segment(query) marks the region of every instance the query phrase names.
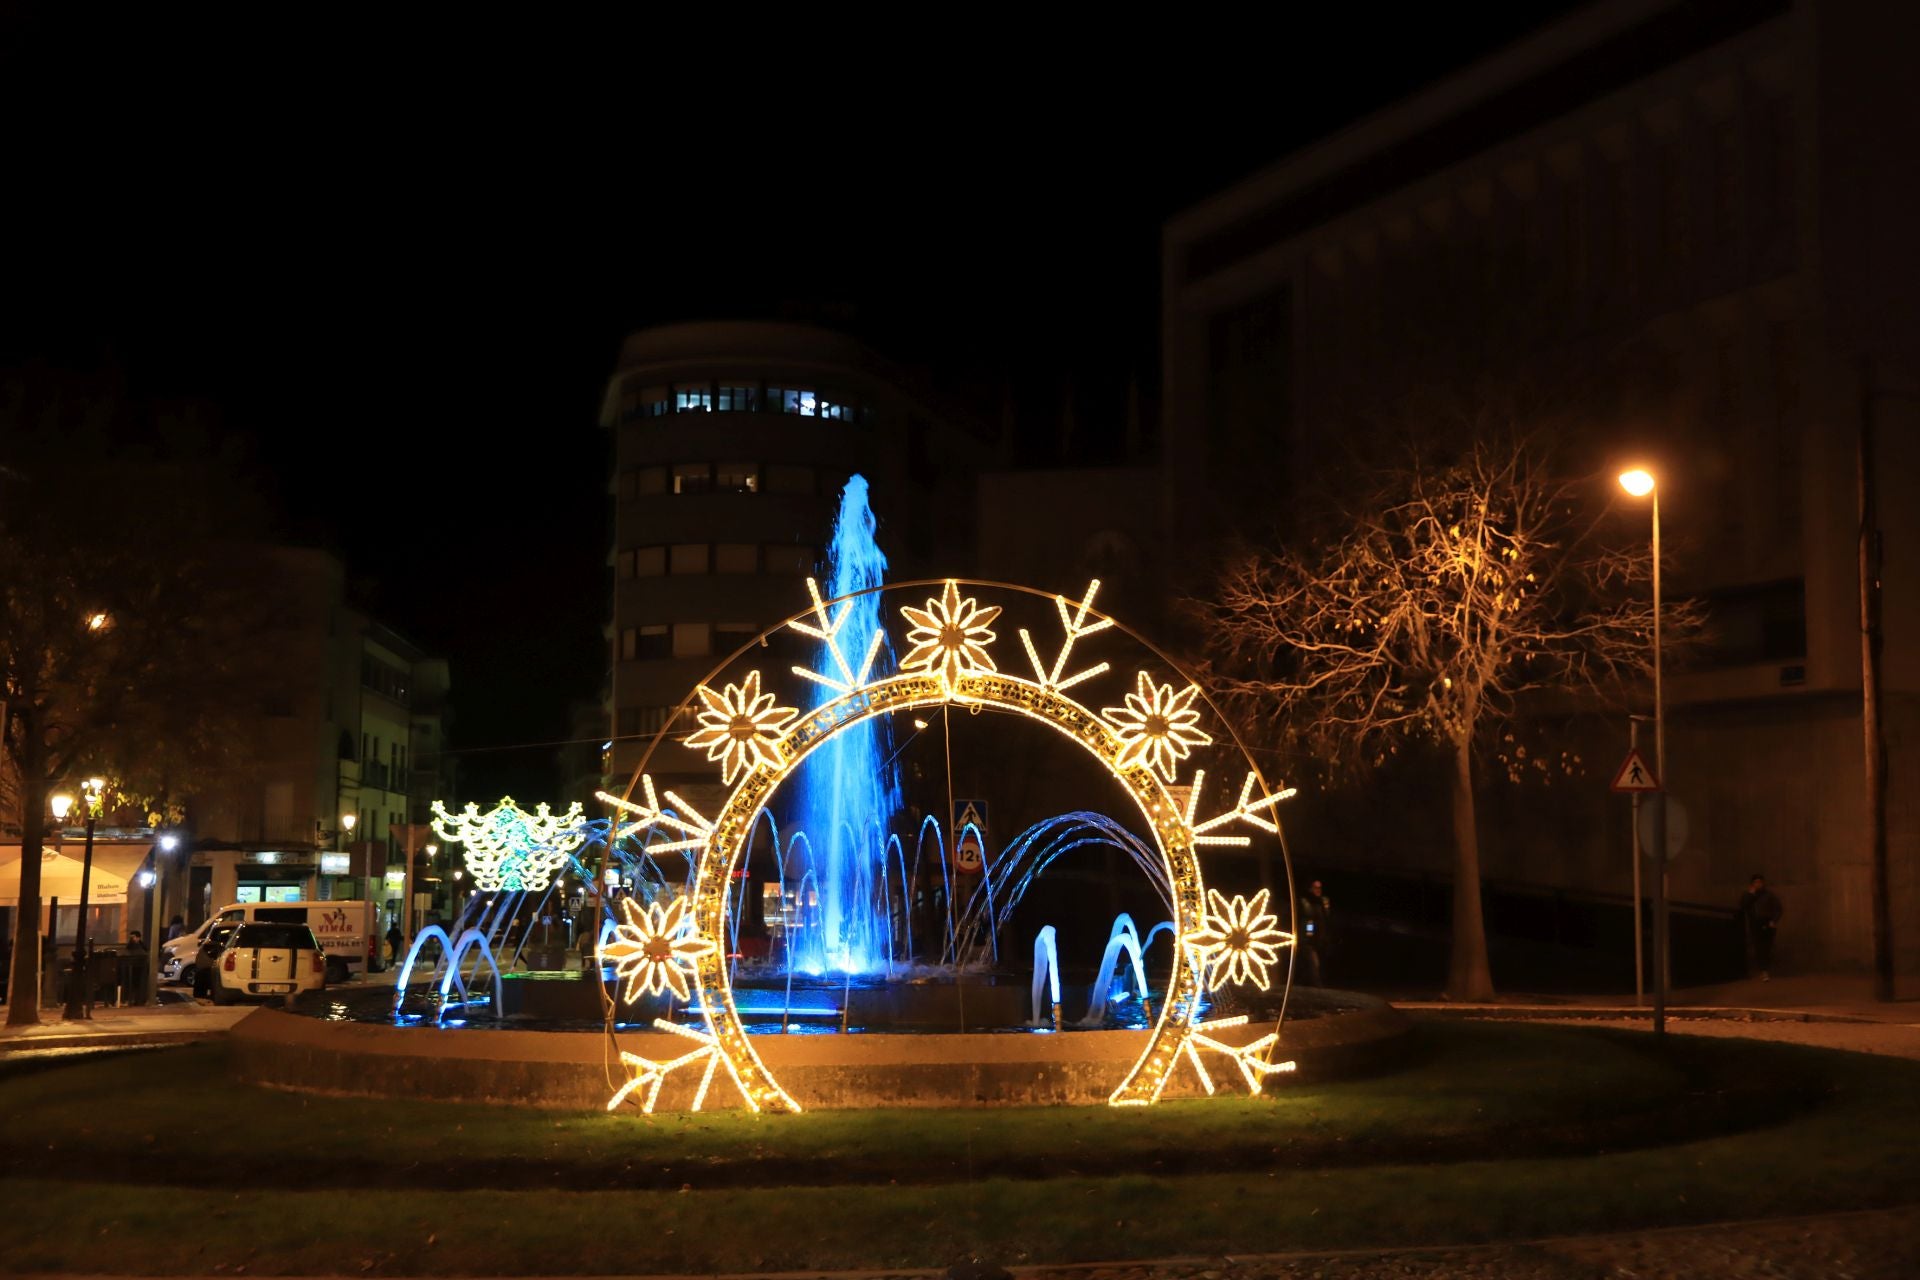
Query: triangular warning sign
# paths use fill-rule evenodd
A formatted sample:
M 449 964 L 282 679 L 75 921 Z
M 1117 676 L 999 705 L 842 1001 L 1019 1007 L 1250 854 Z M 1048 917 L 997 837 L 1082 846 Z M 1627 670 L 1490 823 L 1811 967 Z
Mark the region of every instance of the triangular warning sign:
M 1657 792 L 1661 790 L 1661 784 L 1651 768 L 1637 750 L 1630 750 L 1611 782 L 1611 791 L 1618 793 L 1640 793 Z

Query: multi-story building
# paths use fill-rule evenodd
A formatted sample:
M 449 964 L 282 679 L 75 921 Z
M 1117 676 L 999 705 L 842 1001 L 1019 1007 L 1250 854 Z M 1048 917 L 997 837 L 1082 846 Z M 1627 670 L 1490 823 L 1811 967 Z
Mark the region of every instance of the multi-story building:
M 608 775 L 623 784 L 675 708 L 719 660 L 805 603 L 804 579 L 820 566 L 843 484 L 856 471 L 868 478 L 894 577 L 905 576 L 970 544 L 977 440 L 872 351 L 842 335 L 789 323 L 681 323 L 628 337 L 605 398 L 601 421 L 613 438 L 614 541 Z M 703 761 L 672 744 L 648 766 L 656 776 L 701 789 L 711 776 Z
M 286 596 L 281 633 L 270 639 L 281 660 L 282 683 L 267 700 L 224 783 L 191 799 L 187 818 L 195 839 L 184 910 L 191 924 L 210 909 L 233 901 L 370 896 L 391 911 L 399 912 L 410 852 L 418 854 L 426 811 L 447 768 L 442 723 L 449 677 L 446 660 L 429 657 L 401 635 L 348 604 L 343 565 L 327 552 L 274 547 L 258 553 Z
M 1789 906 L 1781 951 L 1802 964 L 1863 965 L 1867 954 L 1868 855 L 1863 833 L 1857 451 L 1860 423 L 1873 424 L 1885 548 L 1885 675 L 1893 748 L 1892 827 L 1895 920 L 1920 919 L 1920 772 L 1909 742 L 1920 722 L 1920 518 L 1896 498 L 1920 477 L 1920 332 L 1911 303 L 1920 275 L 1911 230 L 1920 214 L 1920 123 L 1904 53 L 1920 44 L 1920 14 L 1908 7 L 1801 0 L 1597 3 L 1177 216 L 1163 236 L 1165 513 L 1176 539 L 1264 526 L 1338 461 L 1342 430 L 1398 391 L 1502 376 L 1610 391 L 1592 399 L 1583 453 L 1595 464 L 1657 461 L 1676 591 L 1704 599 L 1713 618 L 1713 651 L 1669 684 L 1668 786 L 1692 812 L 1692 850 L 1672 865 L 1676 896 L 1730 905 L 1756 868 L 1776 879 Z M 1489 875 L 1616 891 L 1627 883 L 1624 817 L 1605 806 L 1603 776 L 1552 840 L 1490 840 Z M 1444 867 L 1444 837 L 1371 854 Z M 1920 961 L 1920 934 L 1900 936 L 1904 964 Z

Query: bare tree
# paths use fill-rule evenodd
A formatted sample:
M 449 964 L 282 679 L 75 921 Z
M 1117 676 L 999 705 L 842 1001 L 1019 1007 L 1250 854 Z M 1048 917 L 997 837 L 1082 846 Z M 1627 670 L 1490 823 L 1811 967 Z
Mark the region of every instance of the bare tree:
M 95 387 L 58 377 L 14 380 L 0 404 L 0 738 L 23 851 L 8 1004 L 9 1026 L 37 1022 L 41 950 L 40 870 L 49 792 L 87 772 L 111 776 L 117 793 L 165 810 L 194 777 L 229 753 L 270 672 L 271 658 L 255 643 L 269 584 L 236 581 L 229 549 L 216 533 L 248 501 L 226 468 L 204 457 L 181 461 L 126 443 L 124 404 Z
M 1300 549 L 1244 550 L 1230 558 L 1212 599 L 1198 604 L 1212 647 L 1212 682 L 1227 699 L 1286 741 L 1334 765 L 1370 769 L 1412 742 L 1437 744 L 1448 760 L 1455 864 L 1449 995 L 1482 1000 L 1493 994 L 1479 890 L 1480 863 L 1474 789 L 1476 752 L 1534 708 L 1559 707 L 1613 692 L 1650 669 L 1652 606 L 1643 584 L 1652 567 L 1644 546 L 1609 543 L 1608 483 L 1558 474 L 1543 447 L 1510 436 L 1475 442 L 1454 458 L 1434 461 L 1415 456 L 1372 474 L 1372 483 L 1333 517 L 1331 537 Z M 1699 626 L 1692 604 L 1667 604 L 1667 636 L 1681 639 Z

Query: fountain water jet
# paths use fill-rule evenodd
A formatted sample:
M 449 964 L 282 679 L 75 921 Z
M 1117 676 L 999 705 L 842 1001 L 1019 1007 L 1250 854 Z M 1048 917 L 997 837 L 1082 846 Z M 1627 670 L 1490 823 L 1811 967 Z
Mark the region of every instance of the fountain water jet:
M 875 888 L 885 884 L 883 865 L 892 822 L 901 805 L 897 774 L 891 766 L 891 735 L 885 718 L 875 718 L 841 732 L 816 751 L 797 780 L 799 790 L 790 828 L 809 833 L 819 910 L 805 912 L 808 925 L 790 955 L 790 965 L 815 974 L 827 972 L 866 973 L 886 969 L 892 954 L 887 902 L 876 901 Z M 828 555 L 827 597 L 840 597 L 882 586 L 888 561 L 874 541 L 876 521 L 870 507 L 868 481 L 856 473 L 844 487 Z M 881 593 L 875 592 L 852 600 L 841 634 L 866 638 L 881 626 Z M 890 648 L 877 660 L 876 677 L 890 664 Z M 835 695 L 823 687 L 814 700 L 817 708 Z M 820 669 L 831 670 L 831 656 L 825 656 Z

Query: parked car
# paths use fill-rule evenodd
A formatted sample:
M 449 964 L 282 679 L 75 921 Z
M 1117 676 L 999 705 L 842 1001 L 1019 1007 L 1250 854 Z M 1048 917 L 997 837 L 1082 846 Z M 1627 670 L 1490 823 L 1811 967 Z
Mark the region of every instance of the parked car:
M 241 924 L 210 967 L 211 996 L 216 1004 L 227 1005 L 242 999 L 277 998 L 290 999 L 305 991 L 325 989 L 327 957 L 313 931 L 303 924 L 253 922 Z
M 344 983 L 350 976 L 379 968 L 370 962 L 380 943 L 372 925 L 375 904 L 368 901 L 302 901 L 286 903 L 233 903 L 215 913 L 196 930 L 165 944 L 161 968 L 162 981 L 194 984 L 196 995 L 201 993 L 195 975 L 196 957 L 211 927 L 220 923 L 264 922 L 303 925 L 312 929 L 326 956 L 327 981 L 331 984 Z
M 193 962 L 186 969 L 186 981 L 191 983 L 194 996 L 212 997 L 211 975 L 220 955 L 240 926 L 238 922 L 222 922 L 217 920 L 208 922 L 198 934 L 200 940 Z

